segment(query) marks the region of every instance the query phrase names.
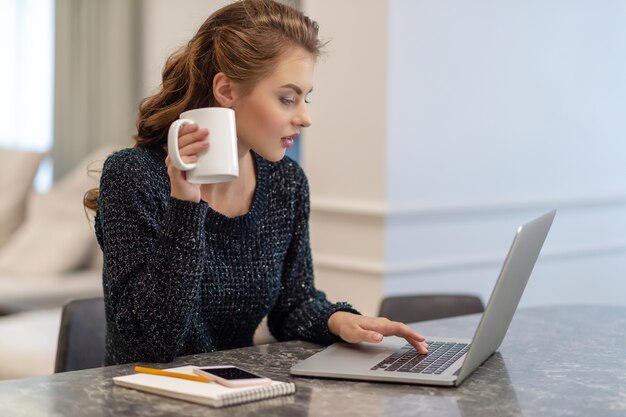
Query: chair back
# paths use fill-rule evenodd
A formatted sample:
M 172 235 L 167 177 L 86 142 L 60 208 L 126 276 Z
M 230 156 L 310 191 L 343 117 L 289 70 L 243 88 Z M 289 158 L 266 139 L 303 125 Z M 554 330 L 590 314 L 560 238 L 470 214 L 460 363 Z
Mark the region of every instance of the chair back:
M 409 323 L 483 312 L 485 308 L 480 298 L 475 296 L 460 294 L 436 294 L 434 295 L 418 295 L 394 296 L 383 299 L 379 311 L 379 316 L 385 317 L 391 320 L 405 323 Z
M 98 367 L 104 366 L 105 341 L 106 328 L 104 302 L 102 297 L 87 299 L 73 300 L 64 305 L 62 312 L 55 366 L 55 373 Z

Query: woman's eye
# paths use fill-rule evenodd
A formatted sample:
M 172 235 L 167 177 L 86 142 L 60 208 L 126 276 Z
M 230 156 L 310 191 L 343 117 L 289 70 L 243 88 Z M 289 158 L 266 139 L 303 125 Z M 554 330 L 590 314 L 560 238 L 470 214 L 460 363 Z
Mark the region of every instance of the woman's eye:
M 286 105 L 290 105 L 295 103 L 295 99 L 294 99 L 290 97 L 281 97 L 280 99 L 283 104 Z

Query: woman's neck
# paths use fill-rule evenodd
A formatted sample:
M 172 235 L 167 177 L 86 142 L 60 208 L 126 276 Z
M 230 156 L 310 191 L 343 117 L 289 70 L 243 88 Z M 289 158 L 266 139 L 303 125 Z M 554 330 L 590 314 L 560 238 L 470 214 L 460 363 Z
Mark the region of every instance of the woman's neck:
M 253 155 L 249 149 L 243 152 L 239 148 L 239 176 L 234 180 L 228 182 L 213 184 L 205 184 L 201 186 L 202 199 L 208 203 L 213 209 L 227 216 L 232 217 L 245 214 L 250 210 L 256 186 L 256 170 Z

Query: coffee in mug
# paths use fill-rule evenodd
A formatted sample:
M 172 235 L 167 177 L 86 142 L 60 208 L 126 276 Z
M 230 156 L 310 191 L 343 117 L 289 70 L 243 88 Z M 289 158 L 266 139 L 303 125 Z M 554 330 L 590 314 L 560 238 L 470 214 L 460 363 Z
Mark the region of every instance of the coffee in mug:
M 187 172 L 187 179 L 190 183 L 199 184 L 209 184 L 230 181 L 238 177 L 239 173 L 235 113 L 232 109 L 221 107 L 195 109 L 183 112 L 178 120 L 174 121 L 171 125 L 168 132 L 168 150 L 171 161 L 176 168 Z M 201 128 L 207 128 L 209 132 L 208 140 L 209 144 L 208 150 L 198 153 L 198 160 L 193 163 L 184 163 L 180 156 L 178 142 L 180 127 L 191 123 L 195 123 Z

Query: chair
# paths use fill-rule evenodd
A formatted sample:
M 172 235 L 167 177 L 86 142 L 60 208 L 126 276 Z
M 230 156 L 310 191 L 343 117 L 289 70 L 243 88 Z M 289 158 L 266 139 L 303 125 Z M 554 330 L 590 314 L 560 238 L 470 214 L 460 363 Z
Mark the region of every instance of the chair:
M 408 323 L 430 320 L 483 312 L 484 308 L 482 301 L 477 296 L 450 294 L 452 295 L 443 294 L 439 295 L 420 295 L 394 296 L 383 299 L 379 311 L 379 316 L 385 317 L 391 320 Z
M 64 305 L 62 311 L 55 366 L 55 373 L 98 367 L 104 366 L 105 336 L 106 331 L 104 302 L 102 297 L 86 299 L 73 300 Z

